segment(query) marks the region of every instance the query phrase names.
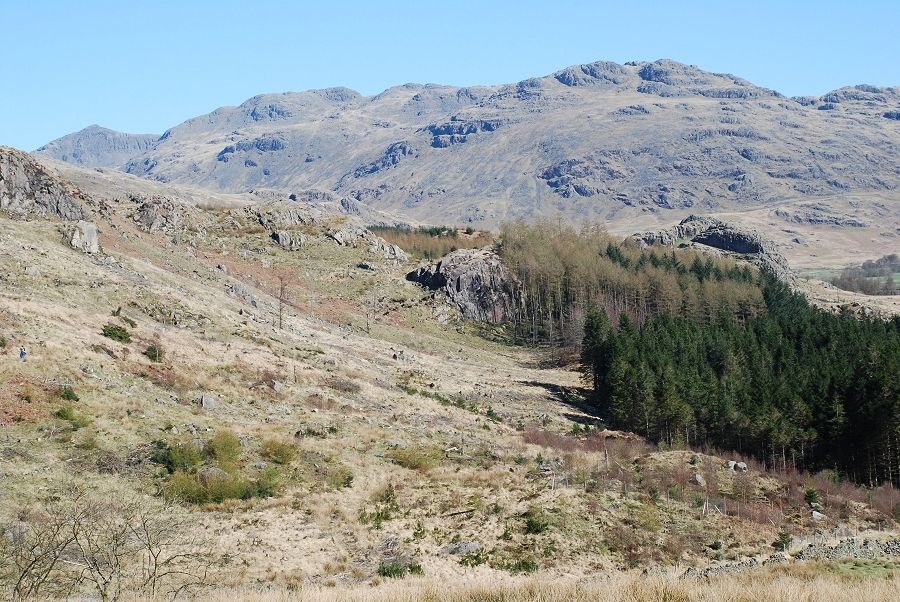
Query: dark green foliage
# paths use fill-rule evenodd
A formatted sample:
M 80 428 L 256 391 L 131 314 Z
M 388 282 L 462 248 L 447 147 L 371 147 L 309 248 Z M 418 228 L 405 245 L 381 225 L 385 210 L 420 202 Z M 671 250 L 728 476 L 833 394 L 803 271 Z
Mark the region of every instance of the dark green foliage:
M 626 316 L 620 317 L 618 331 L 607 327 L 608 320 L 590 308 L 585 321 L 582 368 L 591 378 L 597 405 L 613 427 L 634 431 L 654 441 L 716 447 L 752 455 L 771 468 L 839 469 L 855 481 L 873 484 L 890 479 L 900 482 L 896 466 L 900 465 L 900 320 L 860 319 L 850 315 L 834 315 L 814 307 L 769 274 L 762 275 L 761 289 L 766 305 L 765 313 L 745 319 L 730 312 L 720 312 L 710 321 L 662 313 L 648 318 L 638 327 Z
M 775 542 L 774 546 L 778 549 L 782 551 L 787 551 L 792 543 L 792 537 L 786 529 L 782 528 L 779 532 L 777 541 Z
M 90 424 L 90 420 L 86 417 L 75 412 L 72 406 L 67 404 L 60 407 L 55 413 L 56 417 L 69 422 L 73 431 L 87 426 Z
M 409 574 L 420 575 L 425 574 L 420 564 L 414 561 L 410 562 L 396 561 L 383 561 L 379 566 L 377 570 L 377 574 L 382 577 L 389 578 L 401 578 Z
M 152 361 L 157 363 L 161 362 L 164 358 L 164 351 L 160 344 L 151 344 L 144 350 L 143 354 Z
M 131 336 L 128 330 L 124 327 L 113 324 L 107 324 L 102 328 L 101 334 L 106 337 L 120 342 L 127 343 L 131 342 Z
M 164 466 L 169 473 L 174 473 L 178 470 L 192 470 L 203 462 L 203 455 L 200 447 L 192 442 L 182 442 L 171 445 L 163 441 L 156 440 L 152 443 L 151 452 L 151 461 Z
M 79 401 L 79 397 L 72 387 L 67 385 L 62 387 L 59 391 L 59 396 L 63 399 L 67 401 L 71 401 L 75 402 Z
M 549 519 L 544 512 L 536 508 L 532 508 L 525 514 L 525 533 L 530 534 L 541 534 L 548 530 L 550 523 Z
M 507 566 L 507 570 L 513 574 L 528 573 L 536 572 L 539 568 L 537 561 L 532 556 L 527 556 L 518 559 Z
M 806 489 L 804 496 L 804 501 L 810 505 L 819 503 L 820 499 L 819 492 L 815 489 L 811 487 Z

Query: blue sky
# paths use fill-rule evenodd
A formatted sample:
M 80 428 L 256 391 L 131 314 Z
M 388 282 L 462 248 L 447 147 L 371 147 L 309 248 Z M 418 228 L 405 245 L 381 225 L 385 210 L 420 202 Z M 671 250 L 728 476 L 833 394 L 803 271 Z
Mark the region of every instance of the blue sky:
M 716 72 L 729 72 L 789 95 L 817 95 L 848 84 L 900 85 L 900 13 L 896 0 L 816 1 L 622 2 L 531 1 L 357 2 L 221 1 L 98 1 L 0 0 L 0 43 L 3 51 L 0 75 L 0 144 L 31 150 L 52 139 L 94 123 L 125 131 L 158 133 L 186 119 L 224 105 L 234 105 L 258 93 L 344 85 L 369 95 L 404 82 L 431 82 L 462 85 L 511 82 L 548 73 L 575 63 L 671 58 Z

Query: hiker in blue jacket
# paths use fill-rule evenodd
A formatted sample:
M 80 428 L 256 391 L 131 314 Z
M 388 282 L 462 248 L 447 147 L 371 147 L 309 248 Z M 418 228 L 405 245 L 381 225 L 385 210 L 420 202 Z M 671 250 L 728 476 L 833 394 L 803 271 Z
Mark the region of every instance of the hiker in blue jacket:
M 22 361 L 25 361 L 26 355 L 27 357 L 27 352 L 25 346 L 21 346 L 19 352 L 19 356 Z

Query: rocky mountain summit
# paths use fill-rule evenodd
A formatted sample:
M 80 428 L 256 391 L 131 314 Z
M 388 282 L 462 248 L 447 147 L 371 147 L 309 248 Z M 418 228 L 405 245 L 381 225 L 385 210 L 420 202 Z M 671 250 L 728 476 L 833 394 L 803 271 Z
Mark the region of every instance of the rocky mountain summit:
M 160 137 L 155 134 L 128 134 L 104 128 L 98 125 L 91 125 L 83 130 L 64 136 L 45 145 L 34 152 L 70 163 L 92 167 L 123 167 L 131 157 L 149 151 Z
M 716 211 L 820 199 L 837 194 L 892 193 L 900 184 L 900 101 L 899 89 L 863 85 L 843 88 L 819 97 L 790 98 L 732 75 L 711 73 L 670 60 L 624 63 L 601 62 L 572 66 L 552 74 L 505 85 L 465 87 L 408 84 L 368 97 L 344 88 L 256 96 L 236 107 L 224 107 L 171 128 L 155 142 L 130 138 L 109 145 L 122 152 L 106 160 L 100 152 L 75 155 L 71 136 L 54 142 L 39 151 L 69 161 L 119 163 L 130 173 L 159 181 L 194 185 L 225 192 L 321 190 L 428 223 L 477 223 L 488 227 L 515 217 L 560 216 L 573 220 L 633 220 L 637 216 Z M 74 140 L 96 139 L 81 132 Z

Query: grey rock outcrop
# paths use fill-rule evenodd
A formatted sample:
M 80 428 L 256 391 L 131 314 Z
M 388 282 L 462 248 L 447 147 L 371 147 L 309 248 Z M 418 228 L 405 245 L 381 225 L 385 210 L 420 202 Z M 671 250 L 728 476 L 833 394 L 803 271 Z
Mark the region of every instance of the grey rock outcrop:
M 33 214 L 45 216 L 54 216 L 64 220 L 73 221 L 86 219 L 87 215 L 81 203 L 78 191 L 50 173 L 42 166 L 26 154 L 11 148 L 0 147 L 0 209 L 7 211 L 11 214 L 23 216 Z
M 231 479 L 231 475 L 223 469 L 216 467 L 206 467 L 199 470 L 197 474 L 198 481 L 203 485 L 206 486 L 217 483 L 230 480 Z
M 494 251 L 490 249 L 455 250 L 436 262 L 423 266 L 407 274 L 407 280 L 419 283 L 428 289 L 444 294 L 451 302 L 457 306 L 462 316 L 467 319 L 490 322 L 500 322 L 513 318 L 518 287 L 511 274 Z
M 70 241 L 71 246 L 88 254 L 98 254 L 100 250 L 98 230 L 95 224 L 82 220 L 77 222 L 71 232 Z
M 216 410 L 219 406 L 219 401 L 217 396 L 211 393 L 206 392 L 201 395 L 200 402 L 201 407 L 205 410 Z
M 366 229 L 360 226 L 349 225 L 339 229 L 328 232 L 327 236 L 336 242 L 339 246 L 355 246 L 361 240 L 365 238 L 368 232 Z
M 287 250 L 299 250 L 305 245 L 307 240 L 305 235 L 303 233 L 277 230 L 271 233 L 271 237 L 279 246 Z
M 149 233 L 162 232 L 172 233 L 177 229 L 183 218 L 181 213 L 181 209 L 175 201 L 168 198 L 155 197 L 142 202 L 136 210 L 132 218 L 141 229 Z
M 683 246 L 693 244 L 701 245 L 724 252 L 741 255 L 759 266 L 769 270 L 777 277 L 789 283 L 793 283 L 793 277 L 786 260 L 776 248 L 774 244 L 755 232 L 744 231 L 720 220 L 702 216 L 691 215 L 669 229 L 634 234 L 631 238 L 644 247 L 656 244 L 666 246 Z

